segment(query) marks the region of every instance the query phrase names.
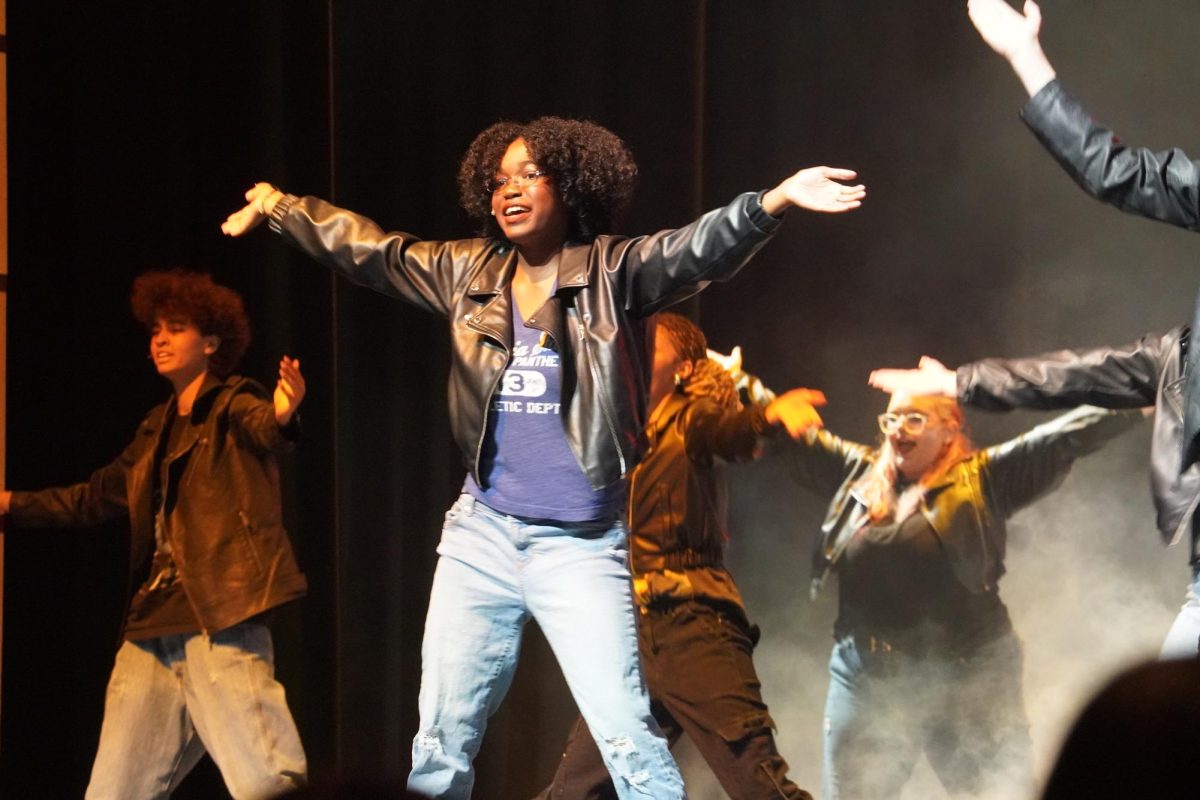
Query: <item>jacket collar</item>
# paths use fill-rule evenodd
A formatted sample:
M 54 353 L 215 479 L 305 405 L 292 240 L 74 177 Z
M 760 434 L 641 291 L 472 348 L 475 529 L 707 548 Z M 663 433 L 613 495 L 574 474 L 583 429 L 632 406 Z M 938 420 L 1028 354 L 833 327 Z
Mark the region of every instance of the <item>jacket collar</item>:
M 656 407 L 651 412 L 646 425 L 646 431 L 651 440 L 655 440 L 660 433 L 667 428 L 682 411 L 689 402 L 689 398 L 679 391 L 673 391 L 662 399 Z
M 517 251 L 515 247 L 505 244 L 499 248 L 484 262 L 483 266 L 472 279 L 468 292 L 475 297 L 493 296 L 503 292 L 511 283 L 517 265 Z M 559 259 L 555 293 L 559 293 L 566 289 L 582 288 L 588 285 L 588 261 L 589 245 L 569 241 L 562 248 Z
M 516 269 L 518 255 L 516 248 L 506 245 L 494 251 L 472 279 L 468 293 L 485 306 L 469 320 L 471 327 L 491 337 L 506 347 L 511 348 L 513 340 L 511 294 L 509 289 Z M 587 267 L 589 246 L 568 242 L 560 252 L 555 290 L 548 300 L 544 312 L 529 320 L 529 324 L 547 332 L 556 343 L 562 343 L 560 297 L 564 290 L 580 289 L 588 285 Z
M 207 372 L 192 404 L 192 419 L 200 419 L 205 415 L 221 388 L 225 386 L 227 381 L 217 376 L 211 372 Z M 162 419 L 163 423 L 172 416 L 176 415 L 178 406 L 176 394 L 173 390 L 165 405 Z

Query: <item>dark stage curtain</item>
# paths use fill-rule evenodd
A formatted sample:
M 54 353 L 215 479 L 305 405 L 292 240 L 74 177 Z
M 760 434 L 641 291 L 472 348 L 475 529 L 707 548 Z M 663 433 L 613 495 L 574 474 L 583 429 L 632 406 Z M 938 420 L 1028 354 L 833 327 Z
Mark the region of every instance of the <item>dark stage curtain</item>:
M 819 385 L 832 400 L 824 415 L 833 431 L 869 443 L 883 399 L 862 386 L 871 367 L 912 363 L 923 352 L 959 361 L 1079 345 L 1117 344 L 1186 319 L 1195 287 L 1195 237 L 1105 209 L 1083 197 L 1016 121 L 1022 90 L 1003 64 L 978 41 L 959 2 L 841 0 L 746 3 L 540 2 L 510 5 L 388 0 L 272 0 L 95 4 L 63 0 L 8 0 L 10 220 L 8 482 L 17 489 L 75 482 L 114 457 L 167 388 L 145 360 L 146 338 L 127 311 L 130 280 L 146 268 L 182 265 L 206 269 L 244 294 L 257 335 L 241 371 L 269 383 L 281 352 L 301 357 L 308 382 L 302 448 L 285 462 L 286 518 L 311 585 L 310 597 L 281 611 L 274 625 L 278 667 L 317 779 L 344 774 L 401 782 L 415 731 L 421 631 L 442 515 L 463 480 L 445 409 L 445 321 L 334 279 L 263 231 L 231 242 L 217 228 L 255 179 L 331 199 L 391 227 L 438 239 L 474 233 L 456 205 L 456 163 L 475 133 L 493 121 L 549 114 L 589 117 L 621 133 L 639 160 L 643 180 L 624 233 L 677 226 L 742 191 L 765 189 L 800 167 L 821 163 L 858 168 L 871 193 L 861 213 L 829 219 L 792 211 L 778 235 L 732 284 L 709 288 L 698 307 L 714 346 L 745 345 L 747 365 L 773 386 Z M 12 531 L 7 535 L 0 788 L 3 797 L 80 797 L 94 752 L 122 602 L 125 538 L 117 523 L 94 531 Z M 806 496 L 758 464 L 733 477 L 730 562 L 764 636 L 758 654 L 764 688 L 797 782 L 812 789 L 819 779 L 820 719 L 834 601 L 807 602 L 807 553 L 827 499 Z M 1065 79 L 1116 129 L 1156 147 L 1195 142 L 1194 32 L 1200 15 L 1193 0 L 1155 0 L 1133 15 L 1117 0 L 1063 0 L 1048 11 L 1045 43 Z M 1074 586 L 1096 608 L 1094 571 L 1069 584 L 1064 567 L 1107 557 L 1141 590 L 1162 588 L 1171 606 L 1184 575 L 1163 579 L 1144 489 L 1144 434 L 1077 468 L 1087 496 L 1057 495 L 1054 516 L 1014 523 L 1006 598 L 1036 660 L 1040 643 L 1074 640 L 1071 623 L 1044 634 L 1046 586 Z M 492 722 L 478 760 L 477 798 L 527 797 L 549 779 L 574 709 L 547 646 L 531 629 L 510 697 Z M 1028 426 L 1030 415 L 972 416 L 976 439 L 989 444 Z M 1018 560 L 1022 546 L 1058 529 L 1081 546 L 1066 555 Z M 219 779 L 208 765 L 177 796 L 220 797 Z M 1054 662 L 1063 665 L 1100 651 L 1090 639 Z

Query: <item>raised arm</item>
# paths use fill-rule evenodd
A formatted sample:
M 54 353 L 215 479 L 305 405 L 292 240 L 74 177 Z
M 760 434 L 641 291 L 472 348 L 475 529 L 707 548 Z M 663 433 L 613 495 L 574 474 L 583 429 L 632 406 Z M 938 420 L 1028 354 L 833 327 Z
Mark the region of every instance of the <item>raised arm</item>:
M 306 387 L 299 369 L 299 363 L 285 356 L 280 365 L 280 376 L 272 396 L 258 383 L 248 379 L 238 384 L 229 405 L 229 423 L 236 436 L 239 445 L 257 453 L 286 452 L 292 449 L 299 437 L 299 419 L 296 412 L 303 399 Z
M 1022 112 L 1023 120 L 1066 171 L 1089 194 L 1124 211 L 1193 230 L 1200 230 L 1200 166 L 1178 148 L 1159 151 L 1123 145 L 1110 129 L 1098 123 L 1055 79 L 1055 72 L 1043 52 L 1038 37 L 1042 17 L 1035 2 L 1026 2 L 1024 15 L 1015 11 L 1005 0 L 969 0 L 969 16 L 986 42 L 1009 62 L 1031 97 Z
M 1004 443 L 986 449 L 982 455 L 983 474 L 985 479 L 988 499 L 997 515 L 1005 518 L 1057 487 L 1067 475 L 1075 460 L 1096 451 L 1110 440 L 1137 424 L 1144 417 L 1140 410 L 1113 412 L 1089 406 L 1082 406 Z
M 968 0 L 969 17 L 983 39 L 991 48 L 1008 61 L 1030 96 L 1034 95 L 1055 77 L 1055 72 L 1041 48 L 1039 37 L 1041 22 L 1040 7 L 1032 0 L 1026 0 L 1023 14 L 1018 12 L 1004 0 Z
M 617 274 L 624 284 L 623 293 L 625 304 L 639 316 L 649 316 L 700 291 L 713 281 L 724 281 L 732 278 L 771 237 L 781 222 L 780 215 L 792 205 L 823 213 L 837 213 L 859 207 L 865 191 L 861 185 L 847 186 L 837 182 L 833 175 L 855 176 L 852 171 L 815 167 L 796 173 L 768 192 L 741 194 L 727 206 L 708 212 L 686 226 L 630 239 L 610 239 L 605 245 L 615 251 L 605 256 L 605 262 L 621 264 L 623 269 Z
M 273 396 L 275 418 L 278 426 L 282 428 L 288 425 L 302 402 L 306 393 L 306 382 L 301 372 L 299 359 L 292 359 L 285 355 L 281 359 L 278 379 Z

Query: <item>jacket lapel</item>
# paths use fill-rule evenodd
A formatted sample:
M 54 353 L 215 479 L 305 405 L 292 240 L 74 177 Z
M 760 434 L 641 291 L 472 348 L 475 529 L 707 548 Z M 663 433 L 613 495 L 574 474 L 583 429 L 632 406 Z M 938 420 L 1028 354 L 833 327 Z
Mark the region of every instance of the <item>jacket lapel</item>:
M 490 338 L 510 352 L 513 341 L 513 333 L 509 285 L 516 266 L 517 254 L 515 248 L 496 251 L 484 264 L 474 277 L 468 292 L 473 299 L 483 304 L 468 321 L 468 327 Z

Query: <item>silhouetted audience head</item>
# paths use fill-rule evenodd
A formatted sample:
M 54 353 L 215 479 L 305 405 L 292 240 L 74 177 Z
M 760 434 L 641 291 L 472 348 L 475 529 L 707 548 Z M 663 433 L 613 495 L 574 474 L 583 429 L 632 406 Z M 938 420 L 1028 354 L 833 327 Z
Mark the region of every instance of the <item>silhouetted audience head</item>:
M 1145 663 L 1120 675 L 1090 702 L 1068 736 L 1045 789 L 1043 800 L 1078 800 L 1082 798 L 1133 798 L 1151 800 L 1200 797 L 1200 778 L 1196 773 L 1197 747 L 1200 740 L 1200 659 Z

